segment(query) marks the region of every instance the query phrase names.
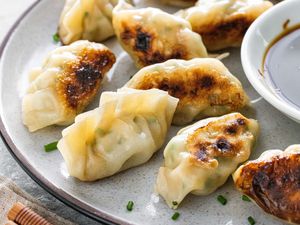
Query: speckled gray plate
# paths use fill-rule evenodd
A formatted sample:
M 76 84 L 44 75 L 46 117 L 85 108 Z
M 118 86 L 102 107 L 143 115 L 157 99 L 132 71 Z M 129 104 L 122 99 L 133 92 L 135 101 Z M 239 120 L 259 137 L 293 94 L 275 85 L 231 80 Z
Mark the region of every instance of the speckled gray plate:
M 57 47 L 52 41 L 52 36 L 55 32 L 60 12 L 64 1 L 60 0 L 45 0 L 36 2 L 21 18 L 12 29 L 5 40 L 0 50 L 1 59 L 0 66 L 0 86 L 1 90 L 0 109 L 1 120 L 0 125 L 3 138 L 12 154 L 33 179 L 55 196 L 67 204 L 97 220 L 125 224 L 222 224 L 248 224 L 247 217 L 252 216 L 260 224 L 282 224 L 268 216 L 252 203 L 241 201 L 241 194 L 235 190 L 231 179 L 215 193 L 205 197 L 189 195 L 183 202 L 178 210 L 182 214 L 177 222 L 171 220 L 173 211 L 167 207 L 163 200 L 153 195 L 153 187 L 159 167 L 163 163 L 162 150 L 154 155 L 148 163 L 94 183 L 84 183 L 68 176 L 62 157 L 58 151 L 49 153 L 43 152 L 43 145 L 60 138 L 61 127 L 52 127 L 30 134 L 21 122 L 21 99 L 27 84 L 27 75 L 30 68 L 34 66 L 39 66 L 48 51 Z M 229 68 L 241 81 L 252 100 L 256 99 L 252 109 L 242 112 L 247 116 L 258 119 L 261 126 L 261 136 L 251 158 L 256 158 L 265 150 L 272 148 L 284 148 L 291 144 L 300 143 L 300 126 L 280 113 L 260 97 L 249 84 L 242 70 L 239 54 L 240 49 L 233 49 L 229 58 L 223 61 Z M 123 85 L 136 70 L 128 55 L 122 51 L 115 39 L 111 39 L 105 43 L 118 55 L 118 60 L 102 90 L 115 90 Z M 220 194 L 225 195 L 229 203 L 225 206 L 220 205 L 215 197 Z M 134 211 L 126 212 L 126 205 L 129 200 L 133 200 L 135 204 Z M 178 128 L 172 126 L 169 138 L 175 134 Z M 153 5 L 150 0 L 142 2 L 145 5 Z M 97 98 L 90 108 L 97 106 Z M 175 10 L 168 7 L 169 11 Z

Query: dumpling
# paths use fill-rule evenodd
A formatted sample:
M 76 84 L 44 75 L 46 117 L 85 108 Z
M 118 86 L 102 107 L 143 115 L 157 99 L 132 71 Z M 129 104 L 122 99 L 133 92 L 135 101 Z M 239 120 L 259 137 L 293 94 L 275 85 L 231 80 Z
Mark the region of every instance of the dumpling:
M 65 125 L 72 123 L 76 115 L 82 111 L 91 101 L 97 93 L 104 76 L 108 72 L 115 62 L 115 56 L 108 48 L 101 44 L 92 43 L 87 41 L 77 41 L 70 45 L 57 48 L 49 54 L 41 67 L 33 70 L 30 75 L 30 83 L 22 102 L 22 112 L 23 122 L 31 132 L 45 127 L 54 124 Z
M 266 151 L 256 160 L 249 161 L 237 169 L 233 176 L 234 181 L 237 188 L 239 190 L 249 197 L 266 212 L 291 223 L 300 224 L 300 145 L 291 145 L 285 151 L 277 150 L 270 150 Z
M 124 50 L 131 56 L 138 68 L 157 63 L 163 62 L 169 59 L 175 58 L 178 59 L 190 59 L 200 57 L 207 57 L 206 49 L 202 42 L 201 36 L 193 32 L 192 33 L 190 24 L 185 20 L 169 14 L 157 8 L 149 8 L 137 9 L 121 0 L 117 6 L 113 9 L 113 26 L 117 37 Z
M 255 19 L 272 6 L 272 2 L 261 0 L 199 0 L 194 7 L 184 10 L 179 11 L 176 15 L 189 21 L 192 26 L 193 31 L 198 33 L 202 36 L 204 44 L 209 51 L 220 50 L 229 47 L 235 47 L 240 46 L 244 35 L 251 24 Z
M 156 88 L 167 91 L 172 96 L 180 99 L 173 120 L 173 124 L 180 125 L 184 125 L 196 119 L 200 119 L 211 116 L 219 116 L 231 112 L 237 111 L 249 103 L 247 95 L 244 91 L 241 84 L 237 78 L 233 76 L 223 64 L 219 60 L 212 58 L 198 58 L 187 61 L 175 59 L 143 68 L 136 74 L 132 78 L 125 86 L 137 89 L 147 89 Z
M 113 175 L 118 172 L 144 163 L 162 146 L 172 119 L 178 100 L 168 95 L 167 92 L 155 89 L 144 91 L 124 88 L 114 92 L 104 92 L 101 96 L 99 108 L 82 114 L 76 117 L 74 124 L 62 131 L 63 138 L 58 142 L 58 147 L 66 163 L 70 175 L 75 177 L 83 181 L 92 181 Z
M 167 4 L 180 7 L 185 7 L 192 6 L 198 1 L 196 0 L 163 0 L 164 3 Z
M 164 166 L 159 169 L 156 185 L 156 190 L 165 200 L 169 207 L 173 208 L 177 208 L 186 195 L 191 192 L 196 195 L 207 195 L 213 192 L 219 187 L 225 183 L 227 179 L 240 163 L 246 161 L 249 157 L 258 133 L 258 125 L 257 121 L 245 117 L 238 113 L 234 113 L 216 118 L 211 118 L 200 121 L 179 131 L 177 136 L 173 137 L 167 145 L 164 151 L 164 155 L 165 161 Z
M 65 5 L 61 14 L 59 23 L 58 32 L 62 43 L 66 45 L 78 40 L 86 40 L 100 42 L 114 35 L 114 31 L 112 25 L 112 13 L 113 7 L 117 4 L 118 0 L 66 0 Z

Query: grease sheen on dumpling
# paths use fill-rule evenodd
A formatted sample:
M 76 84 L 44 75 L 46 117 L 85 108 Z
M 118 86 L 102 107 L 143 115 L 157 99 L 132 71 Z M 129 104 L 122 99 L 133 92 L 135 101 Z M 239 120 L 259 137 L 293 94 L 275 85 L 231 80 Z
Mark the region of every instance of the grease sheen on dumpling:
M 245 117 L 238 113 L 233 113 L 221 117 L 205 119 L 183 129 L 179 131 L 177 135 L 170 140 L 164 151 L 164 157 L 165 159 L 164 166 L 159 169 L 156 185 L 156 190 L 165 200 L 169 207 L 176 208 L 188 193 L 192 193 L 196 195 L 207 195 L 213 192 L 219 187 L 225 183 L 227 179 L 240 163 L 246 161 L 249 157 L 258 133 L 258 125 L 257 121 Z
M 248 97 L 238 79 L 231 74 L 221 61 L 217 59 L 211 58 L 198 58 L 187 61 L 173 59 L 162 63 L 149 66 L 142 69 L 132 77 L 130 81 L 124 86 L 137 89 L 145 89 L 157 88 L 168 92 L 172 96 L 180 99 L 172 122 L 177 125 L 184 125 L 196 119 L 201 119 L 205 117 L 218 116 L 231 112 L 237 111 L 249 103 Z
M 162 10 L 155 8 L 147 8 L 137 9 L 121 0 L 113 11 L 113 26 L 117 37 L 124 50 L 129 53 L 136 65 L 139 68 L 149 65 L 166 61 L 166 60 L 175 58 L 180 59 L 190 59 L 200 57 L 207 57 L 206 49 L 202 42 L 200 35 L 191 31 L 191 25 L 185 20 L 162 11 Z
M 236 47 L 240 46 L 244 35 L 249 27 L 255 19 L 272 6 L 271 1 L 259 0 L 199 0 L 194 7 L 179 11 L 176 15 L 189 21 L 192 26 L 193 31 L 200 34 L 207 49 L 211 51 L 223 49 L 229 47 Z
M 77 41 L 70 45 L 57 48 L 50 53 L 45 60 L 42 66 L 31 71 L 30 76 L 30 83 L 22 102 L 22 112 L 23 122 L 31 132 L 53 124 L 64 125 L 72 123 L 76 115 L 82 111 L 91 101 L 98 92 L 101 83 L 105 75 L 110 69 L 115 62 L 115 56 L 108 48 L 101 44 L 92 43 L 87 41 Z
M 279 218 L 295 224 L 300 224 L 300 145 L 291 145 L 285 151 L 277 150 L 269 150 L 264 152 L 258 159 L 249 161 L 237 169 L 233 176 L 234 181 L 237 188 L 239 190 L 248 196 L 259 206 L 266 212 Z
M 75 41 L 80 40 L 86 40 L 100 42 L 114 35 L 114 31 L 112 25 L 112 13 L 113 7 L 117 4 L 118 0 L 66 0 L 65 5 L 62 12 L 59 23 L 58 31 L 61 41 L 65 44 L 69 44 Z
M 101 96 L 99 108 L 82 114 L 76 117 L 74 124 L 62 131 L 63 138 L 58 142 L 58 147 L 66 163 L 70 175 L 84 181 L 93 181 L 105 177 L 110 176 L 118 172 L 144 163 L 162 146 L 171 122 L 178 100 L 168 95 L 167 92 L 155 89 L 144 91 L 124 88 L 114 92 L 104 92 Z

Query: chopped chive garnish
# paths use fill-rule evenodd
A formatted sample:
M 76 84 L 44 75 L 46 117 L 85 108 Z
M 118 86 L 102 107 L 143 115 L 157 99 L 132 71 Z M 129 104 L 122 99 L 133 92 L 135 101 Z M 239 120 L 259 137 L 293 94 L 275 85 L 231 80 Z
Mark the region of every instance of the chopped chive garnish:
M 255 220 L 250 216 L 249 215 L 248 220 L 249 224 L 252 225 L 256 224 Z
M 58 141 L 57 141 L 44 145 L 44 149 L 46 152 L 50 152 L 58 149 L 57 148 Z
M 224 196 L 220 195 L 217 197 L 217 199 L 222 205 L 226 205 L 227 201 L 227 200 Z
M 128 211 L 132 211 L 134 205 L 133 201 L 129 201 L 127 205 L 127 209 Z
M 84 13 L 84 17 L 86 17 L 90 14 L 87 12 L 86 12 Z
M 171 218 L 173 219 L 171 220 L 177 220 L 179 218 L 180 214 L 177 212 L 175 212 Z
M 174 206 L 178 205 L 178 202 L 177 201 L 173 201 L 172 204 Z
M 60 41 L 60 39 L 58 33 L 55 33 L 52 37 L 54 42 L 56 42 L 56 43 Z
M 251 201 L 248 196 L 244 195 L 242 195 L 242 200 L 244 201 L 251 202 Z

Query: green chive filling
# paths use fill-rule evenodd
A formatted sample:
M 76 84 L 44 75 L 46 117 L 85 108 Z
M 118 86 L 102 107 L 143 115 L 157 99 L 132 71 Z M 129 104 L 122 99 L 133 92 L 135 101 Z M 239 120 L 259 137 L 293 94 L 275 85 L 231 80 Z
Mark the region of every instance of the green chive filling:
M 127 209 L 128 211 L 132 211 L 134 205 L 133 201 L 129 201 L 127 205 Z
M 248 196 L 244 195 L 242 195 L 242 200 L 244 201 L 251 202 L 251 201 Z
M 44 145 L 44 148 L 45 152 L 50 152 L 58 149 L 57 148 L 58 141 L 57 141 Z
M 252 225 L 256 224 L 255 220 L 250 216 L 249 215 L 248 220 L 249 224 Z
M 173 201 L 172 204 L 173 205 L 175 206 L 179 204 L 178 203 L 177 201 Z
M 58 33 L 55 33 L 52 37 L 54 42 L 56 42 L 56 43 L 60 41 L 60 39 Z
M 177 212 L 175 212 L 171 218 L 173 219 L 171 220 L 177 220 L 179 218 L 180 214 Z
M 217 199 L 222 205 L 226 205 L 227 201 L 227 200 L 224 196 L 220 195 L 217 197 Z

